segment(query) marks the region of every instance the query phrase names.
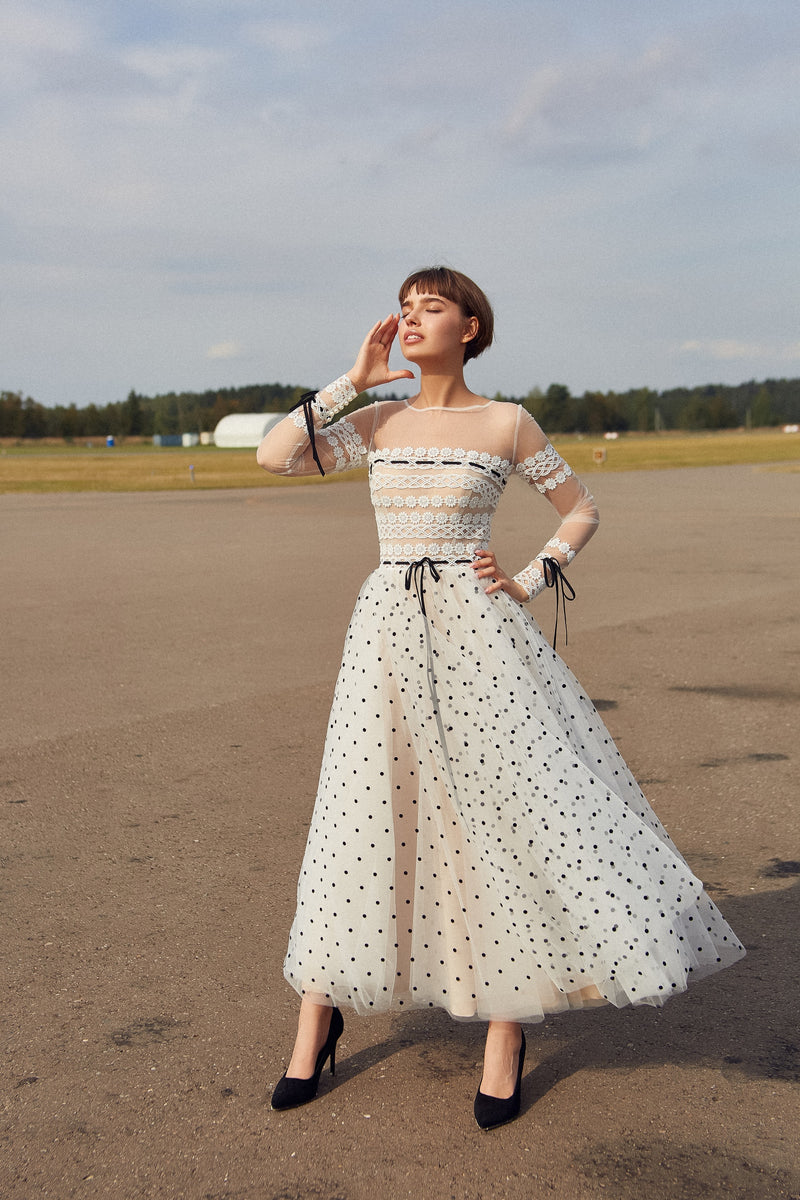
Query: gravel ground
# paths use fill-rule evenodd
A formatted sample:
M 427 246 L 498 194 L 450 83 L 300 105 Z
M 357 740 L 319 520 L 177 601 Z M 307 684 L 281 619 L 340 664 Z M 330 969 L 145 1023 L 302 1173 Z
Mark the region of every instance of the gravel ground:
M 314 1105 L 280 1115 L 269 1110 L 268 1095 L 288 1060 L 297 1005 L 280 971 L 336 668 L 353 599 L 376 554 L 365 485 L 220 492 L 0 497 L 6 578 L 0 596 L 3 635 L 2 810 L 2 1195 L 5 1200 L 81 1197 L 287 1200 L 566 1198 L 780 1200 L 800 1197 L 800 1033 L 797 1028 L 798 825 L 798 497 L 796 473 L 778 468 L 728 467 L 593 476 L 603 521 L 599 534 L 568 572 L 577 590 L 565 656 L 595 700 L 662 819 L 749 949 L 747 959 L 659 1009 L 593 1010 L 530 1026 L 521 1120 L 487 1135 L 476 1130 L 471 1111 L 482 1049 L 480 1027 L 426 1012 L 346 1022 L 334 1088 L 326 1080 Z M 511 484 L 497 519 L 495 544 L 505 565 L 517 570 L 553 531 L 552 514 L 541 499 Z M 552 627 L 551 595 L 532 609 L 547 631 Z

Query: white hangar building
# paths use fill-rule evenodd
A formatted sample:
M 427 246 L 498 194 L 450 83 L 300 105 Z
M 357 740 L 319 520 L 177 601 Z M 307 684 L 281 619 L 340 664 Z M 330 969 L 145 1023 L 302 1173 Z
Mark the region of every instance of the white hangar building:
M 286 415 L 285 413 L 233 413 L 221 418 L 214 431 L 214 442 L 216 446 L 224 448 L 253 448 L 257 447 L 269 429 Z

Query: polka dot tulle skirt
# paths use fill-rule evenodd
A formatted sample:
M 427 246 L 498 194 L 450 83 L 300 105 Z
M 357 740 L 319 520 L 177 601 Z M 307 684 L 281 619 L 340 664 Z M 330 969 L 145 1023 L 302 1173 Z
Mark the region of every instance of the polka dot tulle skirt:
M 551 1012 L 597 1004 L 660 1004 L 695 979 L 727 966 L 745 951 L 684 861 L 649 806 L 592 704 L 527 612 L 503 593 L 488 597 L 468 566 L 440 566 L 440 579 L 424 581 L 424 609 L 415 590 L 406 590 L 402 566 L 379 567 L 362 587 L 349 628 L 331 713 L 315 809 L 298 886 L 298 902 L 285 964 L 285 976 L 299 993 L 365 1013 L 416 1006 L 440 1006 L 459 1019 L 537 1020 Z

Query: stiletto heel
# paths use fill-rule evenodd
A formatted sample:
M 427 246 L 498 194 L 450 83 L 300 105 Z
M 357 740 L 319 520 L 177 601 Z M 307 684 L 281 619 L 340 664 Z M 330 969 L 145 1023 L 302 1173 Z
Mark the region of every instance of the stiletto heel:
M 285 1110 L 308 1103 L 316 1097 L 318 1089 L 320 1077 L 326 1061 L 330 1059 L 331 1076 L 335 1076 L 336 1045 L 343 1031 L 343 1020 L 340 1010 L 333 1006 L 328 1034 L 325 1042 L 317 1056 L 314 1073 L 307 1079 L 288 1077 L 285 1073 L 275 1088 L 271 1100 L 271 1107 L 275 1110 Z
M 474 1113 L 477 1124 L 483 1130 L 494 1129 L 513 1120 L 520 1114 L 521 1081 L 526 1048 L 524 1030 L 521 1035 L 516 1084 L 511 1098 L 498 1098 L 483 1093 L 478 1089 L 474 1103 Z

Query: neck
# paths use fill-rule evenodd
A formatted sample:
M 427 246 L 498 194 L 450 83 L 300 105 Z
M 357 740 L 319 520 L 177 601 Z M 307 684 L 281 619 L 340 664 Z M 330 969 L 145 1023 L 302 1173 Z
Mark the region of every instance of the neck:
M 438 407 L 443 408 L 470 405 L 477 399 L 476 395 L 467 388 L 463 378 L 463 370 L 455 372 L 423 372 L 420 382 L 420 391 L 414 402 L 415 408 Z

